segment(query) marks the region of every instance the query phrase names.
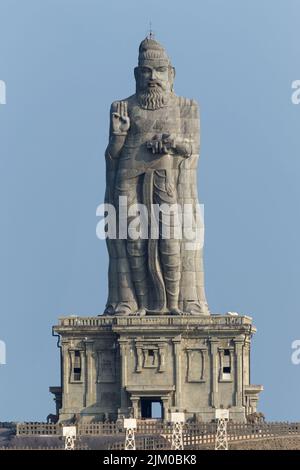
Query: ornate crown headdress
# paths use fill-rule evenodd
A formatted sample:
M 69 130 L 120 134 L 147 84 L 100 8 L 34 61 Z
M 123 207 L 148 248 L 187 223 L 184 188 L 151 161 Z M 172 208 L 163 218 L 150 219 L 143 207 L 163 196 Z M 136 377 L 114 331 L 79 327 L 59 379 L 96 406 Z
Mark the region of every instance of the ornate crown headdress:
M 171 64 L 170 60 L 163 46 L 158 42 L 152 38 L 145 38 L 141 43 L 139 47 L 138 65 L 140 66 L 149 65 L 170 66 Z

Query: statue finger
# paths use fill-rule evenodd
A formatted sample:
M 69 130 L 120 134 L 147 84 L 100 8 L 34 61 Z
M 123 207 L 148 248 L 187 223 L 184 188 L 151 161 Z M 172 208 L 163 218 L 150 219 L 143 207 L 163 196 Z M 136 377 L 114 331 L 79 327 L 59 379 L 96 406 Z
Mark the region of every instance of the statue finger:
M 117 103 L 117 112 L 120 116 L 121 109 L 119 100 Z
M 124 114 L 127 118 L 128 116 L 128 104 L 126 100 L 124 103 Z

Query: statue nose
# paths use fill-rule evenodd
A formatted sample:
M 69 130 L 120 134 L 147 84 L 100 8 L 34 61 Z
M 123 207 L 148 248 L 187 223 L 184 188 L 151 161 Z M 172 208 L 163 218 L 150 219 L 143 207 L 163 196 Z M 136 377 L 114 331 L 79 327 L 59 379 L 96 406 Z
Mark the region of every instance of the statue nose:
M 155 69 L 152 69 L 151 74 L 151 79 L 155 79 L 156 77 L 156 73 Z

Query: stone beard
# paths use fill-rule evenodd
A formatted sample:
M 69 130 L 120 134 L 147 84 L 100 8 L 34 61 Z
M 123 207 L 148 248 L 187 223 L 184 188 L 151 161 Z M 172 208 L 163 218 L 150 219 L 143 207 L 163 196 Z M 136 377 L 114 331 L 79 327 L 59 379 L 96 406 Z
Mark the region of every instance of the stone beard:
M 162 89 L 163 88 L 159 85 L 149 88 L 145 90 L 137 90 L 137 98 L 140 105 L 143 109 L 154 110 L 158 109 L 167 105 L 169 98 L 169 93 Z
M 199 154 L 199 119 L 197 103 L 193 100 L 176 96 L 173 90 L 175 71 L 163 47 L 152 38 L 147 38 L 140 44 L 138 64 L 134 71 L 136 82 L 136 93 L 126 99 L 114 102 L 111 107 L 110 118 L 110 138 L 106 153 L 106 191 L 105 202 L 114 205 L 117 214 L 120 199 L 126 196 L 129 207 L 142 203 L 150 214 L 153 204 L 159 205 L 190 204 L 194 214 L 198 203 L 197 188 L 197 165 Z M 105 313 L 110 315 L 183 314 L 209 314 L 204 288 L 202 247 L 187 248 L 188 244 L 186 240 L 179 240 L 172 236 L 166 239 L 159 233 L 158 239 L 116 239 L 106 238 L 109 255 L 109 292 Z M 132 221 L 132 217 L 127 216 L 127 227 Z M 170 219 L 171 230 L 175 225 L 174 219 Z

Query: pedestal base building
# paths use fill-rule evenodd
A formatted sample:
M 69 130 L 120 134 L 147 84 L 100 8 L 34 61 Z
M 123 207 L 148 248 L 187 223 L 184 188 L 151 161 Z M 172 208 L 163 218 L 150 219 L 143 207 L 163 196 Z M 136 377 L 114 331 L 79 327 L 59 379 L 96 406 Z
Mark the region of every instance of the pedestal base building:
M 53 330 L 60 335 L 62 382 L 61 389 L 51 387 L 58 401 L 62 399 L 62 404 L 59 413 L 60 421 L 68 420 L 77 415 L 82 419 L 88 421 L 114 420 L 118 418 L 132 416 L 139 419 L 153 417 L 153 404 L 158 403 L 159 414 L 155 416 L 168 420 L 172 411 L 180 411 L 185 413 L 186 419 L 191 418 L 201 421 L 210 421 L 215 418 L 215 408 L 229 408 L 232 421 L 245 421 L 246 415 L 256 411 L 258 396 L 263 386 L 250 385 L 250 350 L 251 338 L 255 330 L 250 317 L 233 315 L 212 315 L 208 316 L 161 316 L 127 317 L 106 316 L 92 317 L 62 317 Z

